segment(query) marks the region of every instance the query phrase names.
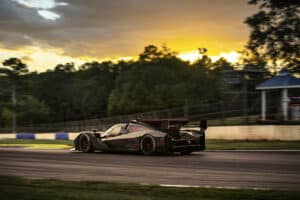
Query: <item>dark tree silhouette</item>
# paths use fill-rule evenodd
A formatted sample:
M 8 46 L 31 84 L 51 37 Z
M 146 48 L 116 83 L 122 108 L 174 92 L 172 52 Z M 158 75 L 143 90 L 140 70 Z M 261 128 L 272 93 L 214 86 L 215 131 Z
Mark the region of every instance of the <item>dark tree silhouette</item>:
M 287 0 L 283 1 L 275 0 L 249 0 L 248 4 L 254 5 L 258 5 L 260 10 L 255 14 L 245 20 L 245 23 L 249 25 L 252 31 L 250 37 L 247 47 L 251 52 L 262 57 L 267 60 L 273 61 L 273 65 L 276 67 L 276 61 L 282 61 L 289 68 L 294 71 L 300 72 L 300 4 L 300 0 Z M 277 71 L 275 67 L 274 71 Z
M 22 62 L 20 59 L 16 58 L 11 58 L 6 60 L 1 64 L 6 67 L 1 67 L 0 70 L 0 74 L 2 74 L 6 75 L 11 82 L 12 88 L 12 108 L 13 106 L 12 113 L 12 132 L 16 133 L 16 123 L 17 125 L 16 118 L 16 108 L 17 102 L 16 93 L 16 89 L 19 76 L 22 75 L 26 74 L 28 72 L 27 65 L 23 63 Z
M 69 63 L 63 64 L 60 64 L 56 65 L 55 70 L 55 71 L 59 72 L 57 71 L 64 72 L 73 72 L 75 71 L 75 67 L 73 62 Z
M 4 67 L 5 65 L 7 67 L 5 67 L 0 68 L 0 73 L 7 75 L 10 79 L 17 79 L 19 75 L 22 75 L 27 73 L 28 72 L 27 65 L 23 63 L 22 62 L 20 59 L 16 58 L 11 58 L 6 60 L 2 63 Z M 7 68 L 8 67 L 10 68 Z
M 176 56 L 176 52 L 171 51 L 166 45 L 163 45 L 161 49 L 154 45 L 149 45 L 144 48 L 144 52 L 142 52 L 139 56 L 140 61 L 146 62 L 150 62 L 157 61 L 161 59 L 172 58 Z
M 14 88 L 18 86 L 17 120 L 19 125 L 68 121 L 101 118 L 111 115 L 125 114 L 177 107 L 188 105 L 197 105 L 201 102 L 214 102 L 224 99 L 224 103 L 232 101 L 232 96 L 226 96 L 228 87 L 223 83 L 223 70 L 235 70 L 232 64 L 222 58 L 214 62 L 207 54 L 208 50 L 204 48 L 199 48 L 199 59 L 193 63 L 183 61 L 176 57 L 174 52 L 165 46 L 159 47 L 150 44 L 142 51 L 138 60 L 114 62 L 87 62 L 75 70 L 73 63 L 64 63 L 56 66 L 55 70 L 38 73 L 27 73 L 26 65 L 18 59 L 10 59 L 4 62 L 5 67 L 0 66 L 0 71 L 6 76 L 0 76 L 0 126 L 6 127 L 10 126 L 12 107 L 8 105 L 10 94 L 10 85 Z M 265 61 L 247 56 L 242 62 L 246 69 L 261 69 Z M 254 80 L 258 78 L 253 75 Z

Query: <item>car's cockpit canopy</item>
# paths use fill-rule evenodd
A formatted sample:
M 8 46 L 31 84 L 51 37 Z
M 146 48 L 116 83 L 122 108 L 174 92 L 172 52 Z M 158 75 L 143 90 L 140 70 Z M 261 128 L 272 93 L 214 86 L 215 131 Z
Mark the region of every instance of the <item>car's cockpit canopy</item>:
M 135 123 L 129 122 L 131 123 L 121 123 L 113 125 L 113 126 L 103 133 L 102 137 L 110 137 L 122 135 L 126 134 L 140 131 L 153 130 L 151 127 L 146 125 Z
M 112 137 L 126 134 L 135 132 L 151 130 L 157 130 L 165 132 L 174 136 L 180 135 L 179 134 L 180 128 L 189 122 L 188 121 L 187 119 L 140 119 L 138 120 L 133 120 L 127 123 L 122 123 L 116 124 L 114 125 L 102 134 L 102 137 Z

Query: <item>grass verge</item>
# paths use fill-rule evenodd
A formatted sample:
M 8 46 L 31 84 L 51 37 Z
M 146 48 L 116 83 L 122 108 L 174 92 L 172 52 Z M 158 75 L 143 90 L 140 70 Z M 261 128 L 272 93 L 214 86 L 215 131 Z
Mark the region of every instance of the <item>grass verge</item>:
M 287 150 L 300 150 L 300 141 L 263 141 L 265 140 L 260 141 L 234 140 L 207 140 L 206 143 L 207 150 L 280 150 L 278 149 Z
M 5 140 L 0 140 L 0 148 L 1 146 L 18 147 L 23 147 L 31 149 L 62 149 L 71 148 L 73 145 L 73 141 L 63 140 L 40 140 L 22 139 L 3 139 Z
M 143 185 L 119 183 L 97 182 L 90 182 L 84 181 L 80 182 L 55 180 L 47 180 L 43 179 L 39 180 L 26 179 L 17 177 L 8 177 L 0 176 L 0 191 L 1 199 L 6 200 L 14 199 L 33 200 L 49 200 L 61 200 L 69 199 L 80 200 L 106 199 L 113 200 L 127 199 L 146 200 L 155 199 L 159 200 L 172 199 L 172 200 L 187 199 L 191 200 L 195 199 L 216 200 L 220 199 L 225 200 L 259 200 L 285 200 L 300 199 L 300 191 L 250 190 L 228 189 L 200 188 L 181 188 L 163 187 L 151 185 Z

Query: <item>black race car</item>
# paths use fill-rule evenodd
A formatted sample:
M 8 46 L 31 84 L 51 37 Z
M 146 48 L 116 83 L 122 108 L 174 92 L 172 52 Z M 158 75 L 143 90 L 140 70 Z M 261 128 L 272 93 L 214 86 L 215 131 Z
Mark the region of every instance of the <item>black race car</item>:
M 179 152 L 183 154 L 189 154 L 195 151 L 205 150 L 205 131 L 207 127 L 206 119 L 200 122 L 200 131 L 185 129 L 180 129 L 189 121 L 185 119 L 143 119 L 141 120 L 136 120 L 125 123 L 120 123 L 114 125 L 104 132 L 90 131 L 80 133 L 74 140 L 75 150 L 88 153 L 89 152 L 99 151 L 108 152 L 140 152 L 146 155 L 149 155 L 159 153 L 165 153 L 169 154 L 175 152 Z

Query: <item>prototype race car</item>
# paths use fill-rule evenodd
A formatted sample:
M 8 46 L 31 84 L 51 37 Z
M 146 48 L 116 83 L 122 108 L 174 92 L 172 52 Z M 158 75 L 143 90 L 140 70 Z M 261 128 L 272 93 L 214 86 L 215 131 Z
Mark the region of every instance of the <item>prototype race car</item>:
M 161 153 L 171 154 L 175 152 L 179 152 L 182 154 L 189 154 L 195 151 L 205 150 L 205 131 L 207 128 L 207 123 L 205 119 L 200 122 L 200 131 L 186 129 L 182 130 L 181 128 L 189 121 L 185 119 L 144 119 L 142 120 L 136 120 L 124 123 L 115 124 L 104 132 L 90 131 L 82 132 L 75 138 L 74 142 L 75 150 L 88 153 L 96 151 L 111 152 L 140 152 L 146 155 Z

